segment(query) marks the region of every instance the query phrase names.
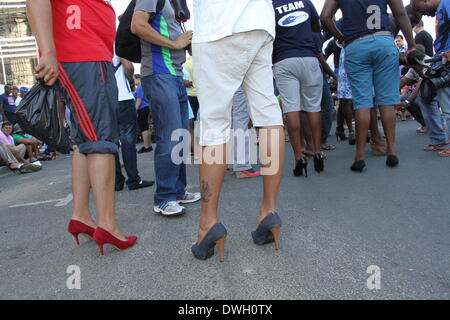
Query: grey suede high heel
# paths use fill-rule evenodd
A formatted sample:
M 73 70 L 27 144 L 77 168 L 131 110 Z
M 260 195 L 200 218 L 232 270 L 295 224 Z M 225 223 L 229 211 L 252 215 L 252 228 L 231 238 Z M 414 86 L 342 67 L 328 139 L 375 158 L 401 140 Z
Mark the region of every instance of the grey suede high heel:
M 262 245 L 270 243 L 275 241 L 275 249 L 279 249 L 279 235 L 282 224 L 281 219 L 277 213 L 271 213 L 265 217 L 261 222 L 256 230 L 251 233 L 254 243 L 258 245 Z
M 193 254 L 195 258 L 202 260 L 206 260 L 214 255 L 214 248 L 217 244 L 219 251 L 219 258 L 222 263 L 224 260 L 224 244 L 226 239 L 227 233 L 226 229 L 222 223 L 216 223 L 208 232 L 202 241 L 193 245 L 191 249 Z

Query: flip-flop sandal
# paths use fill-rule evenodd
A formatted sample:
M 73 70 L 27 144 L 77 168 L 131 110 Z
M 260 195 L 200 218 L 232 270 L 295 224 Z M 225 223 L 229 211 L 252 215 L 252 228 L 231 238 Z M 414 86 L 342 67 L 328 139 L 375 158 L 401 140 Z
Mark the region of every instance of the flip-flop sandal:
M 450 149 L 445 149 L 445 150 L 438 152 L 438 155 L 441 157 L 450 157 Z
M 425 147 L 424 146 L 424 151 L 433 151 L 431 152 L 437 151 L 441 149 L 445 146 L 444 144 L 440 145 L 430 145 L 432 144 L 429 145 Z
M 321 150 L 324 150 L 329 151 L 337 149 L 334 147 L 336 146 L 330 145 L 323 145 L 325 146 L 321 146 Z

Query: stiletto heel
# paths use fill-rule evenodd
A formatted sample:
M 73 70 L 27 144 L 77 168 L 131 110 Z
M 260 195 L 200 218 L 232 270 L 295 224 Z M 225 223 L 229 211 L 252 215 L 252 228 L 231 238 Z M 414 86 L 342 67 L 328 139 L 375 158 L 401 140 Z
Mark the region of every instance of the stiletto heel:
M 75 239 L 77 245 L 79 246 L 80 244 L 79 238 L 79 234 L 83 234 L 92 239 L 95 229 L 85 224 L 80 221 L 71 219 L 68 226 L 68 232 L 72 234 L 72 235 Z
M 78 237 L 79 233 L 72 233 L 72 234 L 75 239 L 77 245 L 80 246 L 79 238 Z
M 104 229 L 97 227 L 94 233 L 93 238 L 99 247 L 101 256 L 105 255 L 104 254 L 104 250 L 103 248 L 105 244 L 110 244 L 117 248 L 118 250 L 122 251 L 127 249 L 133 246 L 136 242 L 138 238 L 135 236 L 126 236 L 126 241 L 121 240 L 110 233 Z
M 324 169 L 324 158 L 322 154 L 323 153 L 319 153 L 314 155 L 314 165 L 315 171 L 317 171 L 319 173 L 323 171 Z
M 303 176 L 303 169 L 305 172 L 305 177 L 307 177 L 307 171 L 308 161 L 306 156 L 304 154 L 297 163 L 297 164 L 294 170 L 293 169 L 294 176 Z
M 103 256 L 104 256 L 104 250 L 103 245 L 101 245 L 99 244 L 98 246 L 100 250 L 100 255 Z
M 270 230 L 274 238 L 275 244 L 275 249 L 278 250 L 279 248 L 279 235 L 281 227 L 277 226 L 279 227 L 275 227 L 271 229 Z
M 282 221 L 277 213 L 271 213 L 265 217 L 261 222 L 256 230 L 251 233 L 254 243 L 258 245 L 264 245 L 275 241 L 275 248 L 278 249 L 279 247 L 279 238 L 280 230 L 282 225 Z
M 345 137 L 345 133 L 343 132 L 336 131 L 335 133 L 336 137 L 336 141 L 340 141 L 338 140 L 344 141 L 348 139 L 346 135 Z
M 195 258 L 202 260 L 206 260 L 214 255 L 214 249 L 217 243 L 219 250 L 219 258 L 222 263 L 224 260 L 224 245 L 227 234 L 227 230 L 222 223 L 217 223 L 212 226 L 203 239 L 200 243 L 197 243 L 192 246 L 191 250 Z
M 305 172 L 305 178 L 309 177 L 308 176 L 307 169 L 308 164 L 307 159 L 308 158 L 304 157 L 303 168 Z
M 356 140 L 355 135 L 352 131 L 350 134 L 349 132 L 349 138 L 348 136 L 349 144 L 350 145 L 354 145 L 356 144 Z
M 222 263 L 224 260 L 224 248 L 226 237 L 223 237 L 215 242 L 219 250 L 219 259 Z

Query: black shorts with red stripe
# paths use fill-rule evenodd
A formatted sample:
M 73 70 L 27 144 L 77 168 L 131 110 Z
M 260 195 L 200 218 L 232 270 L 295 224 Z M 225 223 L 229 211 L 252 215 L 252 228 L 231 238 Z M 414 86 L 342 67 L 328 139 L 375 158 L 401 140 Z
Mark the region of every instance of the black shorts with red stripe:
M 59 65 L 59 84 L 62 90 L 62 97 L 71 112 L 71 134 L 80 152 L 84 154 L 101 153 L 118 153 L 118 147 L 117 143 L 119 138 L 118 119 L 118 91 L 112 63 L 106 62 L 61 62 Z

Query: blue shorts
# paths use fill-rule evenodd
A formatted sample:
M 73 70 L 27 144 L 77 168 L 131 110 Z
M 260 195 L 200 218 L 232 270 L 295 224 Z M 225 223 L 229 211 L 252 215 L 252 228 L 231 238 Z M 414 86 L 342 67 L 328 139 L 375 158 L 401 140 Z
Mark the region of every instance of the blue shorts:
M 388 106 L 400 104 L 400 82 L 399 59 L 399 53 L 392 37 L 388 36 L 373 36 L 366 39 L 356 40 L 345 47 L 345 67 L 349 79 L 354 102 L 354 109 L 369 108 L 373 108 L 373 92 L 375 95 L 375 105 L 380 106 Z
M 109 62 L 61 62 L 59 65 L 59 83 L 61 88 L 62 98 L 71 111 L 71 133 L 72 137 L 79 149 L 80 153 L 85 154 L 101 153 L 104 154 L 114 154 L 118 152 L 118 148 L 117 144 L 119 136 L 118 119 L 118 112 L 119 108 L 118 99 L 118 92 L 113 64 Z

